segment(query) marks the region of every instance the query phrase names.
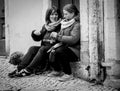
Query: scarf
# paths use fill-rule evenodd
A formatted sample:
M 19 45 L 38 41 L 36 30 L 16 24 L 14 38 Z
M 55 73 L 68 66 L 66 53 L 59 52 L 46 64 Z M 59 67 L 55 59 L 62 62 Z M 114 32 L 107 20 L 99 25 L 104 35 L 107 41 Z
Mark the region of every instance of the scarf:
M 65 20 L 65 19 L 61 21 L 61 29 L 67 28 L 68 27 L 72 25 L 75 21 L 74 17 L 73 19 L 72 19 L 68 21 Z
M 61 19 L 60 19 L 57 21 L 52 23 L 46 24 L 45 25 L 46 30 L 48 31 L 52 31 L 56 28 L 55 27 L 59 25 L 61 21 Z

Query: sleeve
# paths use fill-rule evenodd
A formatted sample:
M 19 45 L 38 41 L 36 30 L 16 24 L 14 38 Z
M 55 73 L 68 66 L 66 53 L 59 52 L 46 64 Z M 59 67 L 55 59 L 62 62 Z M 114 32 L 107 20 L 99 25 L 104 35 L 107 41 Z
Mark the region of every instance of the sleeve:
M 77 43 L 80 39 L 80 24 L 78 23 L 76 23 L 71 31 L 69 36 L 63 35 L 58 35 L 58 41 L 60 41 L 64 43 L 69 45 L 73 45 Z
M 46 30 L 44 26 L 43 26 L 40 32 L 42 33 L 40 35 L 36 35 L 34 34 L 35 30 L 32 31 L 31 36 L 34 41 L 38 41 L 42 40 L 46 32 Z

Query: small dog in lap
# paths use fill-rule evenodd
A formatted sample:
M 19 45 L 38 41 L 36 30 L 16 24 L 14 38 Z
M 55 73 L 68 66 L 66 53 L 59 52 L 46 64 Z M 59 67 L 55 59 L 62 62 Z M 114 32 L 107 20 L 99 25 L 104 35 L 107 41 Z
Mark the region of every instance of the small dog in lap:
M 10 56 L 10 58 L 9 63 L 15 65 L 19 65 L 21 62 L 24 55 L 22 52 L 17 51 L 17 52 L 12 53 Z

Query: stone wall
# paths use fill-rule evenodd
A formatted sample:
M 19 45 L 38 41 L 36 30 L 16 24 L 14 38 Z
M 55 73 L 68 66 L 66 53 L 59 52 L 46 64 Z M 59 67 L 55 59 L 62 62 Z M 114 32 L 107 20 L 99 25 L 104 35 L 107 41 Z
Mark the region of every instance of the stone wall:
M 103 12 L 102 8 L 103 4 L 103 0 L 80 0 L 80 12 L 81 28 L 81 55 L 80 53 L 81 58 L 80 62 L 77 64 L 80 64 L 79 69 L 79 77 L 86 79 L 96 79 L 98 75 L 99 72 L 97 71 L 99 70 L 98 63 L 98 59 L 102 60 L 101 56 L 99 58 L 99 54 L 100 55 L 104 55 L 103 52 L 100 52 L 98 51 L 103 49 Z M 98 48 L 99 46 L 99 50 Z

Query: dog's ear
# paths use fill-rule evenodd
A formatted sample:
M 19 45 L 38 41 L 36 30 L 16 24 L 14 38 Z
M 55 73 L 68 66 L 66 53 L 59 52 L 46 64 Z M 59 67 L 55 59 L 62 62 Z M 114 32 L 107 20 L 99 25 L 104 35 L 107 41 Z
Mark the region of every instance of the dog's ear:
M 11 59 L 10 58 L 9 63 L 15 65 L 19 65 L 20 64 L 22 60 L 19 58 L 17 59 Z
M 9 62 L 11 64 L 16 65 L 20 64 L 21 60 L 22 62 L 21 58 L 22 56 L 23 58 L 24 54 L 20 52 L 15 52 L 11 54 Z
M 10 58 L 9 63 L 14 65 L 18 65 L 17 61 L 15 59 L 11 59 Z

